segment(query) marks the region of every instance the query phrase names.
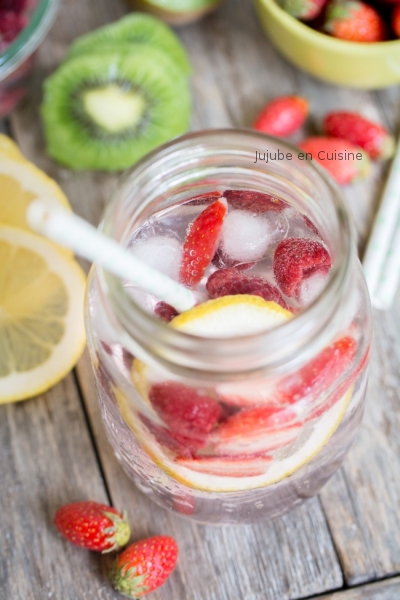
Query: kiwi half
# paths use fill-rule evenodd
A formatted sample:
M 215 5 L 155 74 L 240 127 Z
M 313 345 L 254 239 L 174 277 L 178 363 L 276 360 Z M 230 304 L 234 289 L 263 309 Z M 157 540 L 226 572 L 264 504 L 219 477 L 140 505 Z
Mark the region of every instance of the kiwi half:
M 122 18 L 116 22 L 98 29 L 91 33 L 79 37 L 71 46 L 67 55 L 67 59 L 80 55 L 97 53 L 99 49 L 107 49 L 114 51 L 127 51 L 129 44 L 147 43 L 165 53 L 187 76 L 191 71 L 191 66 L 184 48 L 178 38 L 169 27 L 157 18 L 143 13 L 135 13 Z
M 55 159 L 66 166 L 78 170 L 88 169 L 114 171 L 125 169 L 155 147 L 185 132 L 189 125 L 191 101 L 187 78 L 177 66 L 157 49 L 140 44 L 133 52 L 78 56 L 63 63 L 56 72 L 44 82 L 44 98 L 41 108 L 48 153 Z

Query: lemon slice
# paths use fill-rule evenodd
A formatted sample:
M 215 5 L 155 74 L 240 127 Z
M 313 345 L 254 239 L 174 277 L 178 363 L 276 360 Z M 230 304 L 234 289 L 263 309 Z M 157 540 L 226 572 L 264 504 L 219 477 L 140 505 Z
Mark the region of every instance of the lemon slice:
M 0 403 L 24 399 L 45 391 L 65 376 L 76 363 L 85 345 L 85 337 L 83 319 L 83 302 L 85 286 L 85 276 L 77 262 L 61 253 L 55 245 L 40 237 L 16 228 L 1 226 L 0 231 Z
M 0 134 L 0 153 L 3 155 L 10 156 L 20 160 L 25 160 L 25 158 L 20 151 L 18 145 L 9 137 L 3 134 Z
M 26 211 L 31 202 L 39 198 L 71 210 L 71 207 L 66 197 L 56 182 L 22 156 L 15 155 L 13 150 L 12 154 L 0 152 L 0 226 L 9 225 L 31 231 L 26 219 Z M 57 246 L 68 256 L 72 256 L 72 251 Z

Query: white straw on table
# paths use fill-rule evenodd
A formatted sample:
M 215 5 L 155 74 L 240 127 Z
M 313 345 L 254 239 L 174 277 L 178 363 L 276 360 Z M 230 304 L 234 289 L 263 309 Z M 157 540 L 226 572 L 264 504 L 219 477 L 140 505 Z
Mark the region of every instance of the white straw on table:
M 197 303 L 195 295 L 190 290 L 138 259 L 131 253 L 112 239 L 107 237 L 86 221 L 64 209 L 42 200 L 36 200 L 30 204 L 27 213 L 27 219 L 31 228 L 61 245 L 73 250 L 76 254 L 102 265 L 105 269 L 137 286 L 141 289 L 153 295 L 174 307 L 177 311 L 182 312 L 191 308 Z
M 384 189 L 383 196 L 375 220 L 363 261 L 363 267 L 372 302 L 374 303 L 374 299 L 379 285 L 379 281 L 382 274 L 389 249 L 400 214 L 400 143 L 398 143 L 387 181 Z
M 376 290 L 372 300 L 374 306 L 379 309 L 385 310 L 390 308 L 394 300 L 400 280 L 400 218 L 399 218 L 394 236 L 387 254 L 383 270 Z

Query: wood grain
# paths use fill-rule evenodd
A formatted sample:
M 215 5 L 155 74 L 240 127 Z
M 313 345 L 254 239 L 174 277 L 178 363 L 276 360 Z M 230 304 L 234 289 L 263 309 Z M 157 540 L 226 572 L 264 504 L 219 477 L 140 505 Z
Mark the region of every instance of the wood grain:
M 400 597 L 400 578 L 397 577 L 392 579 L 358 587 L 357 588 L 326 595 L 320 596 L 320 600 L 398 600 Z

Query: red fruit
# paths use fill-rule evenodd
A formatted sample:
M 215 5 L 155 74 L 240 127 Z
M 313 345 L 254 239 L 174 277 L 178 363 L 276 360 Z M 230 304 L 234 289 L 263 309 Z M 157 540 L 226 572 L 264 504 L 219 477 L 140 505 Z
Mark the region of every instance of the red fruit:
M 18 35 L 24 28 L 27 24 L 28 20 L 25 16 L 12 11 L 6 11 L 0 10 L 0 41 L 1 51 L 3 51 Z
M 0 11 L 12 11 L 16 13 L 20 13 L 25 7 L 27 3 L 27 0 L 0 0 Z
M 255 121 L 253 128 L 267 134 L 277 136 L 287 136 L 297 131 L 303 124 L 307 116 L 308 110 L 308 104 L 305 99 L 297 96 L 284 96 L 273 99 L 265 106 Z
M 299 295 L 302 281 L 317 272 L 328 273 L 331 267 L 331 259 L 328 251 L 321 243 L 307 238 L 287 238 L 279 243 L 275 251 L 273 261 L 273 272 L 279 287 L 283 293 L 290 297 L 295 297 Z
M 296 421 L 296 414 L 292 410 L 274 406 L 264 406 L 240 411 L 229 418 L 218 428 L 213 436 L 213 453 L 227 456 L 263 455 L 277 448 L 291 443 L 297 436 L 302 426 L 300 422 Z
M 214 192 L 210 192 L 198 195 L 190 198 L 190 200 L 185 202 L 185 205 L 200 205 L 205 204 L 208 202 L 217 198 L 221 198 L 223 196 L 222 192 L 216 191 L 212 191 Z
M 316 400 L 332 386 L 336 384 L 345 371 L 351 364 L 357 351 L 357 343 L 355 339 L 349 336 L 340 339 L 324 349 L 314 358 L 298 371 L 292 375 L 284 379 L 277 392 L 282 399 L 283 403 L 293 404 L 297 402 L 301 402 L 305 405 L 309 405 Z M 346 390 L 341 390 L 342 394 Z
M 197 435 L 202 434 L 202 436 L 209 433 L 217 423 L 221 416 L 222 411 L 217 401 L 195 389 L 174 381 L 165 381 L 167 382 L 157 383 L 152 386 L 149 392 L 149 398 L 154 408 L 163 420 L 173 431 L 185 436 Z
M 373 7 L 358 0 L 334 0 L 327 6 L 326 19 L 324 29 L 335 37 L 345 40 L 363 42 L 374 42 L 383 41 L 386 37 L 386 29 L 384 21 L 379 14 Z
M 225 457 L 205 457 L 190 459 L 176 459 L 176 463 L 182 466 L 200 473 L 205 473 L 218 476 L 227 477 L 248 477 L 260 475 L 265 473 L 271 462 L 272 458 L 266 456 L 260 457 Z
M 187 285 L 193 285 L 199 282 L 202 278 L 207 267 L 210 263 L 216 249 L 223 222 L 227 211 L 226 201 L 222 199 L 214 202 L 199 214 L 189 227 L 183 247 L 183 253 L 182 262 L 180 270 L 180 278 L 181 282 Z
M 54 524 L 63 536 L 72 543 L 80 547 L 105 553 L 121 548 L 128 542 L 130 535 L 130 528 L 125 513 L 120 513 L 112 507 L 91 501 L 86 501 L 68 504 L 58 509 L 54 517 Z
M 260 214 L 271 211 L 276 212 L 280 212 L 289 206 L 286 202 L 272 195 L 258 192 L 235 190 L 225 190 L 224 195 L 229 205 L 232 209 L 246 210 L 255 214 Z
M 368 153 L 371 158 L 388 158 L 393 155 L 395 146 L 394 138 L 388 132 L 384 127 L 369 120 L 356 113 L 343 111 L 335 111 L 326 115 L 323 126 L 326 134 L 331 137 L 344 139 L 362 148 Z M 400 18 L 400 9 L 398 12 Z
M 154 436 L 159 444 L 171 451 L 175 456 L 190 458 L 196 453 L 196 451 L 205 446 L 205 442 L 204 435 L 201 439 L 197 439 L 192 436 L 189 438 L 167 429 L 154 423 L 149 419 L 141 415 L 141 419 L 148 429 Z
M 111 575 L 111 579 L 116 590 L 128 597 L 133 599 L 141 597 L 155 590 L 165 582 L 175 568 L 178 555 L 178 547 L 176 541 L 168 536 L 155 536 L 132 544 L 121 553 L 116 560 Z
M 179 314 L 176 310 L 175 308 L 163 301 L 159 301 L 156 305 L 154 309 L 155 314 L 160 317 L 163 321 L 168 322 L 169 322 L 175 317 Z
M 392 28 L 397 37 L 400 37 L 400 5 L 398 5 L 393 10 L 391 22 Z
M 223 269 L 213 273 L 207 281 L 206 288 L 212 299 L 228 295 L 247 294 L 259 296 L 268 301 L 274 301 L 286 309 L 288 309 L 287 305 L 278 289 L 273 285 L 261 277 L 246 275 L 241 272 L 234 269 Z
M 308 229 L 313 232 L 313 233 L 319 237 L 320 237 L 320 235 L 319 231 L 312 221 L 307 217 L 308 216 L 303 215 L 303 219 Z
M 370 169 L 370 162 L 368 156 L 364 151 L 347 140 L 334 138 L 322 137 L 311 137 L 300 143 L 299 146 L 305 153 L 309 153 L 315 161 L 325 168 L 336 181 L 341 184 L 346 184 L 356 179 L 361 178 L 367 175 Z
M 318 16 L 321 12 L 327 1 L 328 0 L 279 0 L 280 6 L 287 12 L 293 16 L 299 19 L 307 21 L 307 20 L 311 20 Z

